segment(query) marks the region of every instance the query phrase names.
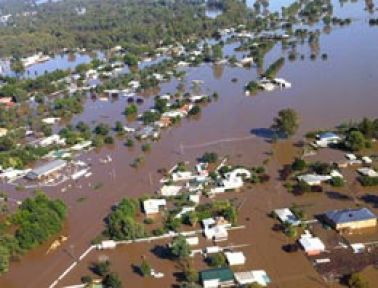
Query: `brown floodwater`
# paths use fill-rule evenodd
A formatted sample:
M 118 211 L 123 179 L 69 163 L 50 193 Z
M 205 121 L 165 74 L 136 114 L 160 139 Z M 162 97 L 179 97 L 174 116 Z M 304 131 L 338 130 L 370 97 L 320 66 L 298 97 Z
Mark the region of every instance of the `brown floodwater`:
M 270 156 L 273 148 L 264 137 L 274 117 L 281 108 L 292 107 L 300 113 L 301 121 L 298 138 L 307 130 L 332 127 L 344 121 L 377 116 L 378 98 L 378 62 L 378 28 L 369 27 L 366 17 L 360 17 L 348 27 L 333 28 L 330 34 L 322 34 L 320 41 L 320 53 L 328 53 L 328 60 L 309 60 L 311 51 L 308 45 L 298 46 L 296 50 L 305 55 L 305 61 L 287 62 L 278 75 L 293 83 L 293 88 L 245 97 L 243 90 L 244 84 L 256 77 L 256 69 L 204 66 L 187 69 L 186 85 L 188 90 L 192 80 L 199 79 L 204 80 L 203 93 L 218 91 L 220 98 L 204 107 L 199 119 L 184 120 L 176 126 L 164 131 L 161 140 L 154 144 L 151 151 L 145 154 L 145 162 L 137 170 L 129 166 L 141 153 L 139 145 L 129 150 L 120 140 L 114 146 L 84 154 L 79 158 L 92 164 L 93 176 L 87 179 L 81 179 L 65 192 L 60 190 L 68 184 L 44 190 L 52 197 L 62 199 L 68 204 L 69 212 L 65 234 L 69 239 L 58 250 L 46 255 L 49 243 L 27 254 L 19 261 L 11 264 L 10 272 L 0 278 L 0 287 L 12 288 L 25 287 L 35 288 L 48 287 L 88 246 L 104 227 L 103 220 L 114 204 L 124 197 L 137 197 L 157 191 L 161 175 L 156 172 L 160 168 L 169 168 L 182 159 L 194 163 L 196 158 L 206 151 L 213 151 L 225 156 L 230 155 L 235 163 L 244 163 L 251 166 L 259 165 Z M 248 227 L 232 236 L 231 242 L 240 243 L 240 239 L 251 244 L 247 249 L 248 268 L 266 269 L 277 287 L 292 287 L 298 283 L 302 287 L 325 287 L 320 277 L 302 254 L 289 255 L 284 253 L 281 248 L 286 239 L 270 229 L 274 222 L 265 215 L 274 208 L 287 206 L 298 199 L 285 191 L 277 180 L 277 169 L 286 161 L 286 157 L 274 157 L 269 163 L 269 172 L 273 179 L 268 185 L 262 185 L 239 194 L 246 201 L 240 210 L 240 222 Z M 127 121 L 122 114 L 127 99 L 121 98 L 115 101 L 104 102 L 88 100 L 84 114 L 74 117 L 73 122 L 82 120 L 94 125 L 96 121 L 112 124 L 117 120 Z M 152 287 L 156 282 L 131 276 L 130 268 L 147 247 L 142 246 L 131 253 L 125 246 L 118 261 L 118 250 L 110 255 L 125 283 L 138 283 L 134 287 Z M 350 203 L 319 196 L 306 196 L 299 201 L 311 205 L 309 213 L 346 206 Z M 81 275 L 89 273 L 84 263 L 66 277 L 64 284 L 78 283 Z M 1 185 L 3 190 L 9 191 L 10 198 L 23 199 L 31 195 L 31 191 L 18 191 L 6 185 Z M 168 261 L 151 260 L 168 274 L 178 270 Z M 266 57 L 266 67 L 283 53 L 279 44 Z M 179 81 L 161 84 L 161 93 L 170 92 L 174 93 Z M 114 158 L 110 164 L 100 164 L 98 160 L 109 154 Z M 154 101 L 150 96 L 140 109 L 145 109 Z M 293 149 L 279 148 L 280 153 L 294 153 Z M 162 283 L 169 285 L 173 279 L 170 274 Z M 216 141 L 231 138 L 240 140 L 234 142 Z M 128 269 L 123 275 L 122 264 Z M 88 260 L 98 257 L 96 252 Z M 361 0 L 355 7 L 362 8 Z M 238 83 L 230 82 L 237 77 Z

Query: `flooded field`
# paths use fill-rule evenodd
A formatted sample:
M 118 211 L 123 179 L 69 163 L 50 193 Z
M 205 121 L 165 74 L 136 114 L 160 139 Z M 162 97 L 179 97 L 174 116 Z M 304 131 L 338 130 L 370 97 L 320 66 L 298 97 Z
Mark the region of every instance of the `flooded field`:
M 160 175 L 156 172 L 160 168 L 171 168 L 178 160 L 190 160 L 193 164 L 198 156 L 207 151 L 213 151 L 225 156 L 231 156 L 231 161 L 253 165 L 258 165 L 270 158 L 268 167 L 272 182 L 240 193 L 244 203 L 239 212 L 239 222 L 248 228 L 233 232 L 231 242 L 237 244 L 249 244 L 246 250 L 248 257 L 247 267 L 266 270 L 273 280 L 272 287 L 338 287 L 337 284 L 326 286 L 303 253 L 287 254 L 281 249 L 286 237 L 270 229 L 275 222 L 266 215 L 273 209 L 290 206 L 294 202 L 308 206 L 307 213 L 311 214 L 329 209 L 350 207 L 354 201 L 338 201 L 326 195 L 313 195 L 297 198 L 286 191 L 278 180 L 278 169 L 289 161 L 298 152 L 290 143 L 285 146 L 272 146 L 263 135 L 277 113 L 281 108 L 291 107 L 300 113 L 301 123 L 296 140 L 309 130 L 321 128 L 331 128 L 345 121 L 377 116 L 378 66 L 375 60 L 378 56 L 378 28 L 369 27 L 367 13 L 363 11 L 364 1 L 348 5 L 342 17 L 355 16 L 357 20 L 347 27 L 334 28 L 330 33 L 320 34 L 320 52 L 329 54 L 326 62 L 319 58 L 315 61 L 310 59 L 311 49 L 306 44 L 297 47 L 297 51 L 304 56 L 304 60 L 288 61 L 279 74 L 293 84 L 291 89 L 262 92 L 255 96 L 245 96 L 243 85 L 257 76 L 256 69 L 237 68 L 219 65 L 215 66 L 207 64 L 187 69 L 186 86 L 190 87 L 191 80 L 204 80 L 203 91 L 210 93 L 214 91 L 219 92 L 220 98 L 204 107 L 198 119 L 184 120 L 179 124 L 163 132 L 161 140 L 153 144 L 152 150 L 145 155 L 145 162 L 137 170 L 129 166 L 140 153 L 140 147 L 126 148 L 122 140 L 113 145 L 81 156 L 82 160 L 90 163 L 94 175 L 87 179 L 81 179 L 63 192 L 61 187 L 45 189 L 47 194 L 64 200 L 69 208 L 69 217 L 65 234 L 68 238 L 61 248 L 46 255 L 49 243 L 25 255 L 20 262 L 12 263 L 10 271 L 0 279 L 0 287 L 14 288 L 19 287 L 39 288 L 46 287 L 83 252 L 104 227 L 103 221 L 113 205 L 126 196 L 138 197 L 155 192 L 159 185 Z M 178 270 L 173 262 L 152 256 L 151 244 L 139 244 L 133 249 L 124 248 L 106 254 L 125 283 L 139 283 L 134 287 L 153 287 L 161 284 L 163 288 L 176 281 L 171 274 Z M 126 123 L 125 117 L 122 113 L 126 105 L 126 98 L 106 102 L 87 100 L 84 113 L 73 118 L 73 123 L 84 121 L 93 125 L 97 122 L 113 124 L 117 119 Z M 168 276 L 161 280 L 144 279 L 133 272 L 132 264 L 139 264 L 141 255 L 146 255 L 157 268 Z M 78 284 L 81 276 L 88 274 L 88 265 L 103 253 L 95 252 L 64 279 L 63 284 Z M 31 191 L 20 191 L 2 184 L 1 189 L 9 191 L 9 196 L 21 200 L 31 195 Z M 174 93 L 179 82 L 175 80 L 161 85 L 159 93 Z M 268 55 L 265 61 L 265 67 L 282 54 L 282 47 L 276 46 Z M 114 161 L 102 165 L 98 160 L 110 154 Z M 144 107 L 150 107 L 154 97 L 145 97 Z M 237 82 L 232 82 L 232 78 L 238 78 Z M 344 193 L 355 193 L 345 189 Z

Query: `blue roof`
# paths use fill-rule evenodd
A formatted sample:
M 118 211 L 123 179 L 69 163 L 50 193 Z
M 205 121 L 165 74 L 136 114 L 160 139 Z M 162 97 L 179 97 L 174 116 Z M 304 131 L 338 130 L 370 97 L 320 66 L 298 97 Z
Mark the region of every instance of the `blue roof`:
M 336 224 L 340 224 L 344 223 L 360 221 L 368 220 L 376 218 L 376 215 L 367 208 L 362 208 L 358 209 L 353 209 L 337 210 L 326 212 L 325 215 L 327 218 Z
M 321 139 L 325 139 L 330 138 L 338 137 L 338 135 L 332 132 L 327 132 L 319 134 L 319 138 Z

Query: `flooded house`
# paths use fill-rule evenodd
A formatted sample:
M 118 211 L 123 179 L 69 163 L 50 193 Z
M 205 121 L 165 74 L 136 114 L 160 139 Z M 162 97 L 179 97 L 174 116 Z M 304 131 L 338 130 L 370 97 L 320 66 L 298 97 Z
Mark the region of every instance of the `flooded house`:
M 246 257 L 243 252 L 237 251 L 239 252 L 230 252 L 230 251 L 224 253 L 228 264 L 230 265 L 228 266 L 233 266 L 244 265 L 246 262 Z
M 268 286 L 271 282 L 271 280 L 267 274 L 266 271 L 262 270 L 252 270 L 254 271 L 240 272 L 235 272 L 234 274 L 236 282 L 240 285 L 246 285 L 256 283 L 263 287 L 264 287 Z
M 316 140 L 315 142 L 316 146 L 321 147 L 328 147 L 329 145 L 336 144 L 340 143 L 342 139 L 341 138 L 341 137 L 336 134 L 332 132 L 327 132 L 323 133 L 316 135 Z
M 203 233 L 208 240 L 212 240 L 216 242 L 225 241 L 228 239 L 228 233 L 227 229 L 231 228 L 231 224 L 222 217 L 219 217 L 215 218 L 211 218 L 203 219 L 202 221 L 203 229 Z
M 25 177 L 30 180 L 39 180 L 43 178 L 47 177 L 61 170 L 62 169 L 67 166 L 67 161 L 59 159 L 47 163 L 34 169 L 27 173 Z
M 329 224 L 336 230 L 340 232 L 345 231 L 350 231 L 369 228 L 375 228 L 377 225 L 377 217 L 372 211 L 367 208 L 360 208 L 356 209 L 335 210 L 324 213 L 324 220 Z
M 234 275 L 233 271 L 229 268 L 223 267 L 225 268 L 218 268 L 206 270 L 199 273 L 200 275 L 200 279 L 203 287 L 206 288 L 210 288 L 229 287 L 234 285 Z
M 283 209 L 278 209 L 274 210 L 274 213 L 281 223 L 288 223 L 291 225 L 296 226 L 300 225 L 301 221 L 294 215 L 290 209 L 286 208 L 281 208 Z
M 311 233 L 306 230 L 304 234 L 303 233 L 298 241 L 301 246 L 304 250 L 307 255 L 310 256 L 315 256 L 320 254 L 326 250 L 325 246 L 321 239 L 317 237 L 314 237 Z
M 143 209 L 145 213 L 147 216 L 150 215 L 157 214 L 163 209 L 166 207 L 167 203 L 165 199 L 148 199 L 143 202 Z
M 47 147 L 53 145 L 65 145 L 65 139 L 60 137 L 61 136 L 57 134 L 53 134 L 53 135 L 40 139 L 38 139 L 30 144 L 34 145 L 36 147 Z
M 307 174 L 306 174 L 305 175 L 301 175 L 297 177 L 298 181 L 302 181 L 306 183 L 307 185 L 312 186 L 317 186 L 322 184 L 322 182 L 328 181 L 332 179 L 332 176 L 328 175 Z

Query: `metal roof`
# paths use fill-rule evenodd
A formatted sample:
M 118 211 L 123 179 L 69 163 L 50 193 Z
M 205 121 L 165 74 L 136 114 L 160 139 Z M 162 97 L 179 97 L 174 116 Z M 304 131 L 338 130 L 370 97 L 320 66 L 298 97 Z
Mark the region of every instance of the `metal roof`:
M 217 279 L 221 282 L 231 281 L 234 280 L 234 275 L 232 271 L 228 268 L 217 268 L 215 269 L 211 269 L 200 272 L 201 277 L 202 281 L 212 280 Z
M 47 174 L 57 170 L 65 166 L 68 163 L 64 160 L 59 159 L 47 163 L 34 169 L 30 172 L 28 172 L 34 176 L 39 177 Z
M 353 209 L 337 210 L 326 212 L 325 215 L 327 218 L 336 224 L 348 223 L 349 222 L 363 221 L 372 219 L 376 219 L 376 215 L 367 208 L 361 208 L 359 209 Z

